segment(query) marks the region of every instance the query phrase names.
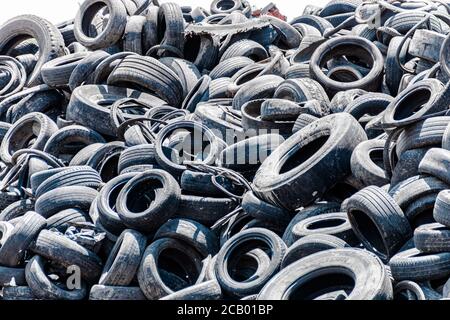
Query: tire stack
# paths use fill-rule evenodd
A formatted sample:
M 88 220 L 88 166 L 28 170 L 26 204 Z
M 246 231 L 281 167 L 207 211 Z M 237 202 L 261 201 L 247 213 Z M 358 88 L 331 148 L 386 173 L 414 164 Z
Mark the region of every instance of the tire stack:
M 74 20 L 55 25 L 37 16 L 25 15 L 11 19 L 0 28 L 0 294 L 4 300 L 214 300 L 227 299 L 258 300 L 435 300 L 450 298 L 450 64 L 450 13 L 447 5 L 403 1 L 390 4 L 348 0 L 331 0 L 323 9 L 308 5 L 303 14 L 288 23 L 272 16 L 252 17 L 251 6 L 246 0 L 214 0 L 208 10 L 142 0 L 85 0 Z

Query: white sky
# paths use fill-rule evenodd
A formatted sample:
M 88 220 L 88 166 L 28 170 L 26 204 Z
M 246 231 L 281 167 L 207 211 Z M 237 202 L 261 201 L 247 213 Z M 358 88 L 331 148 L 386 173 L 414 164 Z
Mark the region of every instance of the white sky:
M 2 24 L 7 20 L 15 16 L 23 14 L 34 14 L 47 19 L 54 23 L 58 23 L 75 17 L 79 5 L 84 0 L 13 0 L 11 1 L 2 1 L 2 8 L 0 11 L 0 24 Z M 276 3 L 281 12 L 291 18 L 295 17 L 301 14 L 305 5 L 309 3 L 322 6 L 328 2 L 328 0 L 250 0 L 251 4 L 261 8 L 271 2 Z M 212 0 L 171 0 L 171 2 L 176 2 L 183 5 L 197 6 L 201 6 L 208 9 Z M 162 0 L 159 2 L 168 2 Z

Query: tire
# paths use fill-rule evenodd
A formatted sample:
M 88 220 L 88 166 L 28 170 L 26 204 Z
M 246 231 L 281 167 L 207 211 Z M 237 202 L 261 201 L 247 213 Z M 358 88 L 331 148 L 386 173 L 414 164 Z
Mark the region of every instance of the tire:
M 157 60 L 150 57 L 134 56 L 126 56 L 119 64 L 111 74 L 108 79 L 108 85 L 130 87 L 130 86 L 139 88 L 142 91 L 156 94 L 160 98 L 165 101 L 170 105 L 176 107 L 180 107 L 183 97 L 183 90 L 182 85 L 178 77 L 173 71 Z
M 125 287 L 130 285 L 136 275 L 138 269 L 147 244 L 147 238 L 138 232 L 133 230 L 125 230 L 119 237 L 106 262 L 99 281 L 99 284 L 105 286 L 112 286 Z
M 219 247 L 217 235 L 215 234 L 208 228 L 195 221 L 186 219 L 172 219 L 165 223 L 155 234 L 154 241 L 166 238 L 175 239 L 187 244 L 194 248 L 204 257 L 217 254 Z
M 346 248 L 350 246 L 343 240 L 331 235 L 323 234 L 315 234 L 313 235 L 308 235 L 297 241 L 288 249 L 284 257 L 281 266 L 281 270 L 296 262 L 306 257 L 314 254 L 320 252 L 328 250 Z
M 403 37 L 396 36 L 392 38 L 389 44 L 385 62 L 385 74 L 386 84 L 390 91 L 393 95 L 397 95 L 399 92 L 399 88 L 401 80 L 404 74 L 404 72 L 396 58 L 399 47 L 403 41 Z M 408 48 L 411 40 L 406 40 L 403 46 L 400 51 L 399 57 L 401 63 L 405 63 L 407 58 Z
M 64 55 L 64 40 L 60 32 L 56 27 L 46 20 L 33 15 L 22 15 L 11 19 L 2 25 L 0 32 L 0 54 L 5 55 L 9 55 L 14 46 L 21 37 L 30 37 L 35 39 L 39 48 L 39 58 L 31 74 L 28 74 L 26 86 L 31 87 L 38 85 L 42 83 L 41 69 L 44 64 L 49 61 Z
M 280 84 L 275 92 L 274 97 L 276 99 L 283 99 L 292 101 L 298 103 L 307 102 L 305 101 L 315 100 L 319 101 L 322 107 L 326 107 L 331 104 L 323 88 L 319 83 L 314 80 L 307 78 L 302 78 L 300 79 L 295 79 L 287 80 Z
M 167 156 L 167 149 L 163 148 L 163 144 L 166 139 L 177 130 L 186 130 L 194 134 L 199 134 L 210 143 L 210 150 L 208 155 L 201 162 L 205 164 L 210 165 L 214 163 L 222 150 L 222 145 L 219 140 L 214 134 L 212 130 L 205 125 L 194 121 L 185 120 L 171 123 L 166 126 L 158 133 L 155 145 L 156 149 L 156 158 L 158 165 L 178 179 L 187 168 L 183 165 L 175 162 Z M 203 150 L 182 150 L 187 151 L 191 154 L 194 154 L 205 151 Z
M 181 190 L 177 182 L 171 175 L 164 171 L 160 170 L 152 170 L 137 175 L 129 181 L 122 189 L 117 197 L 116 206 L 117 213 L 124 224 L 136 230 L 144 232 L 148 234 L 156 231 L 168 220 L 175 214 L 180 204 Z M 149 198 L 153 192 L 155 198 Z M 133 204 L 130 208 L 130 204 Z
M 206 75 L 199 79 L 199 80 L 192 90 L 188 94 L 183 102 L 182 107 L 183 110 L 187 110 L 192 113 L 194 113 L 197 107 L 200 103 L 208 101 L 210 98 L 210 91 L 211 78 Z
M 320 234 L 331 235 L 341 239 L 352 246 L 356 246 L 360 243 L 356 237 L 346 213 L 341 212 L 339 213 L 332 213 L 320 214 L 320 215 L 307 218 L 297 223 L 291 231 L 296 241 L 306 236 Z
M 60 167 L 60 168 L 45 170 L 37 172 L 31 175 L 30 179 L 30 183 L 31 187 L 33 193 L 35 193 L 42 183 L 53 176 L 66 170 L 68 169 L 64 167 Z
M 423 225 L 417 228 L 414 232 L 414 241 L 416 248 L 422 252 L 427 253 L 431 253 L 450 252 L 450 230 L 446 227 L 438 223 L 434 223 L 432 224 Z
M 159 44 L 158 37 L 158 20 L 159 6 L 149 6 L 146 16 L 146 22 L 143 27 L 142 34 L 144 52 L 148 52 L 148 50 L 158 44 Z
M 440 103 L 436 103 L 439 99 L 440 94 L 443 93 L 444 86 L 439 80 L 433 79 L 425 79 L 427 80 L 422 80 L 402 91 L 389 106 L 384 113 L 383 124 L 386 127 L 403 127 L 416 122 L 421 118 L 429 114 L 442 111 L 444 107 Z
M 200 196 L 194 196 L 182 195 L 177 213 L 174 215 L 179 218 L 194 220 L 208 227 L 209 227 L 229 213 L 235 210 L 238 204 L 238 203 L 229 198 L 212 198 Z
M 416 176 L 418 177 L 413 177 L 401 183 L 394 188 L 390 190 L 389 194 L 391 194 L 396 203 L 403 209 L 419 198 L 432 194 L 437 194 L 441 191 L 450 188 L 447 184 L 433 177 L 426 177 Z
M 212 182 L 213 174 L 211 174 L 187 170 L 183 172 L 181 177 L 180 184 L 182 190 L 190 194 L 197 195 L 197 196 L 214 197 L 218 198 L 227 196 L 223 191 L 215 186 Z M 230 180 L 223 178 L 216 178 L 220 184 L 227 190 L 235 194 L 239 193 L 239 188 L 233 184 Z
M 254 228 L 240 233 L 227 241 L 220 251 L 218 255 L 215 268 L 217 279 L 222 289 L 228 294 L 232 296 L 241 298 L 253 294 L 258 293 L 269 280 L 279 271 L 282 259 L 286 250 L 286 246 L 282 240 L 274 233 L 266 229 Z M 267 246 L 271 253 L 270 263 L 260 275 L 250 281 L 237 281 L 232 278 L 227 267 L 231 262 L 232 256 L 236 259 L 241 255 L 247 252 L 245 249 L 258 248 L 258 243 L 252 244 L 250 243 L 256 239 Z M 239 252 L 239 249 L 244 250 Z
M 147 20 L 145 16 L 132 16 L 128 19 L 124 33 L 123 46 L 124 52 L 133 52 L 142 55 L 145 53 L 143 47 L 142 36 L 142 32 L 145 24 Z
M 200 254 L 195 251 L 192 247 L 177 240 L 171 239 L 162 239 L 152 243 L 145 251 L 138 273 L 138 277 L 139 285 L 142 291 L 149 300 L 159 299 L 169 295 L 177 291 L 184 289 L 196 283 L 202 269 Z M 176 265 L 179 269 L 176 274 L 171 271 L 169 267 L 163 268 L 159 267 L 162 260 L 171 262 Z M 182 274 L 185 281 L 179 281 L 173 282 Z M 168 250 L 178 254 L 168 256 Z M 164 256 L 164 250 L 166 253 Z
M 351 224 L 356 235 L 367 249 L 379 255 L 382 260 L 387 261 L 412 237 L 412 232 L 411 227 L 402 210 L 388 194 L 378 187 L 368 187 L 351 197 L 348 203 L 348 215 Z M 387 233 L 390 237 L 386 237 Z
M 408 179 L 419 175 L 419 170 L 418 168 L 422 160 L 425 156 L 429 149 L 424 148 L 420 149 L 414 149 L 406 151 L 400 156 L 396 165 L 393 171 L 391 181 L 391 187 L 393 188 L 403 181 L 408 180 Z
M 345 36 L 329 40 L 319 46 L 312 56 L 310 63 L 310 71 L 312 78 L 320 83 L 328 92 L 332 96 L 339 92 L 354 89 L 361 89 L 369 91 L 377 91 L 381 84 L 384 60 L 382 55 L 378 48 L 372 43 L 364 38 L 351 36 Z M 365 52 L 367 58 L 361 58 L 364 59 L 371 59 L 373 64 L 372 68 L 368 75 L 359 80 L 350 82 L 339 82 L 331 79 L 324 74 L 320 66 L 324 63 L 323 59 L 332 55 L 335 50 L 343 54 L 338 50 L 348 50 L 355 47 L 357 47 Z M 345 45 L 347 48 L 343 49 Z
M 244 211 L 253 218 L 272 223 L 281 227 L 284 227 L 288 225 L 292 218 L 292 213 L 285 210 L 272 205 L 266 202 L 261 200 L 254 195 L 253 192 L 249 191 L 244 196 L 241 205 Z
M 6 163 L 11 163 L 13 154 L 17 151 L 23 149 L 43 150 L 47 141 L 58 129 L 55 123 L 47 116 L 41 113 L 30 113 L 22 118 L 11 127 L 6 134 L 0 146 L 0 155 L 2 160 Z M 36 137 L 33 131 L 34 125 L 37 128 Z M 31 140 L 34 141 L 31 146 L 28 145 Z
M 292 133 L 295 134 L 301 130 L 305 128 L 314 122 L 318 120 L 319 120 L 319 118 L 308 114 L 301 114 L 297 119 L 295 123 L 293 128 Z
M 49 86 L 56 88 L 67 87 L 72 73 L 81 60 L 88 56 L 88 52 L 82 52 L 64 56 L 55 59 L 50 61 L 43 65 L 41 71 L 43 81 Z
M 352 116 L 345 114 L 338 114 L 325 117 L 296 133 L 270 155 L 262 165 L 257 173 L 253 182 L 256 195 L 262 199 L 281 207 L 292 210 L 309 205 L 316 199 L 322 196 L 336 184 L 350 174 L 350 162 L 351 154 L 358 144 L 367 138 L 362 128 Z M 308 158 L 304 155 L 298 159 L 298 151 L 306 147 Z M 285 159 L 282 166 L 280 159 Z M 340 156 L 335 156 L 338 151 Z M 289 159 L 284 157 L 290 155 Z M 333 175 L 328 174 L 333 171 Z
M 391 300 L 393 297 L 393 288 L 385 267 L 381 261 L 374 255 L 359 249 L 337 249 L 332 251 L 326 251 L 315 254 L 298 261 L 284 269 L 279 274 L 272 278 L 262 290 L 258 296 L 258 300 L 287 300 L 291 297 L 295 296 L 298 300 L 310 300 L 319 298 L 324 292 L 328 292 L 336 290 L 329 281 L 322 281 L 320 286 L 308 286 L 308 284 L 323 277 L 334 275 L 349 275 L 348 270 L 352 270 L 350 278 L 343 280 L 343 284 L 338 289 L 343 288 L 346 294 L 346 300 Z M 293 291 L 289 289 L 294 287 L 299 289 Z
M 91 0 L 83 3 L 79 10 L 74 23 L 74 31 L 77 41 L 87 48 L 93 50 L 107 48 L 117 43 L 123 35 L 125 29 L 127 18 L 127 12 L 125 6 L 121 1 L 101 0 Z M 88 27 L 85 23 L 86 18 L 94 15 L 96 10 L 96 4 L 102 4 L 108 6 L 109 15 L 108 22 L 101 33 L 94 38 L 88 35 Z
M 238 41 L 231 45 L 227 49 L 223 54 L 220 60 L 221 63 L 231 58 L 238 57 L 247 57 L 251 59 L 256 62 L 258 62 L 267 59 L 269 56 L 267 52 L 262 45 L 252 40 L 245 39 Z
M 243 9 L 243 5 L 241 0 L 231 0 L 223 1 L 219 0 L 215 0 L 211 3 L 210 10 L 212 14 L 228 14 L 232 13 L 237 10 Z
M 200 71 L 208 72 L 213 69 L 217 65 L 219 52 L 219 40 L 211 35 L 205 34 L 204 35 L 198 36 L 187 37 L 186 39 L 184 53 L 186 59 L 193 62 L 197 67 Z
M 139 145 L 137 146 L 131 147 L 123 151 L 119 159 L 119 163 L 118 168 L 119 172 L 122 172 L 123 170 L 132 166 L 143 165 L 156 165 L 155 146 L 153 145 Z
M 95 51 L 87 56 L 79 62 L 73 71 L 70 77 L 69 82 L 69 87 L 72 92 L 78 87 L 82 85 L 83 83 L 87 84 L 91 84 L 93 82 L 93 78 L 95 74 L 95 71 L 100 64 L 107 59 L 110 58 L 110 54 L 104 51 Z
M 282 122 L 264 121 L 260 119 L 260 114 L 261 106 L 267 99 L 259 99 L 250 101 L 243 105 L 241 109 L 241 123 L 245 136 L 255 136 L 265 134 L 278 134 L 284 137 L 288 137 L 292 134 L 293 122 Z M 225 136 L 229 137 L 229 134 Z
M 401 33 L 405 34 L 412 28 L 422 20 L 423 20 L 425 16 L 423 12 L 402 12 L 395 15 L 390 18 L 385 22 L 385 26 L 392 28 Z M 430 25 L 430 30 L 435 32 L 442 33 L 442 28 L 439 19 L 433 16 L 429 21 Z
M 309 64 L 303 63 L 295 63 L 287 70 L 286 74 L 286 78 L 287 80 L 294 79 L 306 78 L 310 78 L 310 69 Z
M 97 151 L 101 149 L 104 145 L 103 143 L 97 143 L 88 146 L 80 150 L 72 159 L 69 164 L 69 166 L 81 166 L 86 165 L 89 160 Z
M 161 45 L 171 46 L 176 48 L 183 53 L 184 50 L 184 36 L 185 28 L 182 10 L 178 4 L 174 3 L 164 3 L 159 7 L 158 16 L 158 36 Z
M 288 100 L 276 99 L 268 99 L 262 104 L 261 109 L 261 119 L 265 121 L 295 121 L 301 114 L 305 112 L 304 108 L 299 105 Z
M 419 174 L 430 175 L 450 185 L 450 176 L 447 171 L 448 165 L 450 162 L 450 151 L 442 149 L 437 148 L 433 148 L 428 151 L 425 156 L 422 160 L 419 165 Z
M 76 88 L 73 92 L 66 112 L 66 119 L 94 130 L 103 135 L 114 137 L 117 135 L 117 129 L 111 120 L 110 109 L 103 105 L 101 101 L 115 101 L 126 98 L 132 98 L 155 107 L 159 106 L 166 105 L 164 101 L 152 95 L 147 94 L 134 90 L 103 85 L 87 85 Z M 126 120 L 132 119 L 128 115 L 124 115 Z
M 74 241 L 64 236 L 54 232 L 46 230 L 42 230 L 30 247 L 30 251 L 40 256 L 65 267 L 76 266 L 80 268 L 81 276 L 82 278 L 90 283 L 95 283 L 100 277 L 102 270 L 102 261 L 95 253 L 83 247 Z
M 240 110 L 248 102 L 259 99 L 272 98 L 280 84 L 284 81 L 282 77 L 271 75 L 265 75 L 256 78 L 246 83 L 239 89 L 234 97 L 233 102 L 233 110 Z
M 94 130 L 82 126 L 72 125 L 59 130 L 53 134 L 47 142 L 43 151 L 58 158 L 70 162 L 74 156 L 86 146 L 98 143 L 106 143 L 103 137 Z M 70 147 L 70 144 L 77 144 L 75 149 Z
M 412 249 L 401 252 L 394 256 L 389 263 L 392 273 L 392 275 L 396 281 L 408 280 L 417 281 L 425 281 L 437 279 L 441 279 L 448 276 L 450 273 L 450 253 L 435 253 L 427 255 L 414 248 Z
M 159 61 L 172 70 L 178 77 L 181 83 L 183 90 L 183 97 L 186 97 L 190 91 L 194 88 L 200 78 L 201 78 L 201 74 L 197 67 L 192 63 L 186 60 L 178 58 L 166 57 L 168 58 L 161 58 Z
M 448 190 L 444 190 L 439 193 L 436 200 L 433 215 L 435 220 L 439 223 L 448 227 L 450 227 L 450 216 L 449 212 L 450 206 L 450 191 Z
M 24 215 L 28 212 L 34 210 L 34 201 L 27 199 L 29 200 L 19 200 L 6 207 L 0 214 L 0 221 L 6 221 L 6 222 Z
M 238 172 L 256 171 L 265 160 L 285 141 L 282 136 L 275 134 L 267 134 L 265 135 L 261 135 L 241 141 L 226 148 L 222 152 L 219 158 L 219 165 L 224 168 L 231 169 Z
M 427 300 L 426 296 L 421 286 L 418 284 L 412 281 L 405 280 L 400 282 L 395 285 L 394 290 L 394 300 Z
M 46 220 L 41 216 L 33 212 L 29 212 L 23 216 L 14 227 L 14 228 L 6 239 L 2 239 L 2 246 L 0 249 L 0 265 L 8 267 L 18 267 L 23 261 L 25 254 L 31 243 L 38 235 L 40 231 L 46 227 Z
M 298 240 L 293 231 L 296 225 L 302 221 L 311 217 L 312 217 L 328 213 L 334 213 L 340 211 L 340 205 L 337 203 L 331 203 L 321 202 L 311 206 L 301 209 L 294 218 L 293 218 L 283 234 L 283 240 L 289 248 L 295 241 Z
M 381 140 L 369 140 L 359 144 L 355 149 L 352 155 L 351 162 L 351 168 L 353 176 L 357 179 L 362 186 L 372 186 L 372 185 L 380 187 L 390 183 L 390 181 L 384 169 L 383 158 L 383 152 L 385 145 L 385 141 Z
M 253 64 L 254 62 L 253 60 L 247 57 L 243 56 L 238 56 L 229 58 L 221 62 L 210 72 L 209 76 L 214 80 L 221 78 L 226 78 L 231 77 L 237 73 L 238 71 L 243 69 L 243 68 Z
M 352 101 L 347 107 L 344 111 L 345 112 L 349 113 L 353 116 L 359 121 L 363 116 L 368 115 L 376 116 L 382 113 L 389 105 L 394 99 L 390 96 L 386 94 L 380 93 L 368 93 Z
M 222 297 L 222 293 L 221 288 L 217 281 L 213 280 L 198 284 L 190 287 L 171 294 L 159 300 L 170 301 L 197 301 L 220 300 Z
M 99 175 L 95 170 L 90 167 L 83 166 L 85 167 L 71 167 L 59 173 L 58 173 L 47 179 L 36 189 L 35 194 L 36 198 L 38 198 L 44 194 L 53 190 L 64 187 L 76 186 L 85 187 L 89 187 L 95 190 L 100 188 L 103 183 Z
M 90 220 L 87 216 L 87 214 L 80 210 L 76 209 L 68 209 L 60 212 L 47 219 L 47 228 L 51 230 L 51 229 L 55 229 L 63 233 L 70 225 L 80 223 L 86 223 Z
M 424 224 L 427 224 L 435 222 L 433 217 L 433 213 L 437 196 L 437 194 L 430 194 L 419 198 L 410 204 L 404 211 L 405 215 L 410 222 L 413 229 L 414 229 Z
M 146 300 L 146 298 L 139 287 L 126 287 L 110 286 L 96 285 L 91 288 L 89 300 L 100 301 L 142 301 Z
M 434 117 L 414 124 L 405 128 L 398 138 L 396 148 L 397 156 L 400 156 L 404 152 L 408 150 L 422 148 L 441 147 L 443 136 L 447 126 L 450 121 L 450 117 Z
M 83 282 L 80 289 L 70 290 L 62 288 L 53 283 L 46 275 L 45 270 L 46 261 L 41 256 L 35 256 L 27 263 L 25 274 L 27 282 L 31 289 L 33 295 L 42 300 L 83 300 L 87 292 L 85 284 Z
M 42 300 L 34 296 L 33 292 L 30 287 L 26 286 L 5 286 L 2 291 L 3 296 L 3 300 L 8 301 L 23 301 Z
M 69 186 L 71 187 L 62 187 L 43 194 L 36 202 L 35 207 L 36 212 L 43 216 L 44 218 L 48 218 L 63 210 L 74 208 L 82 210 L 84 212 L 88 212 L 91 205 L 94 200 L 98 195 L 97 191 L 87 187 Z

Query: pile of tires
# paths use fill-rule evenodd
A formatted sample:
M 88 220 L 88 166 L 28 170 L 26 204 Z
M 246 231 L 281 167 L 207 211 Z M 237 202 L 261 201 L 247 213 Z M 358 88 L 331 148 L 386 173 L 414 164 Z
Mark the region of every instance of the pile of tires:
M 6 300 L 217 300 L 224 299 L 261 300 L 434 300 L 450 298 L 450 65 L 450 11 L 443 2 L 368 2 L 356 0 L 332 0 L 324 7 L 307 6 L 302 15 L 288 23 L 272 16 L 252 17 L 251 6 L 246 0 L 214 0 L 208 10 L 146 0 L 84 0 L 74 20 L 55 25 L 39 17 L 23 14 L 0 26 L 0 296 Z

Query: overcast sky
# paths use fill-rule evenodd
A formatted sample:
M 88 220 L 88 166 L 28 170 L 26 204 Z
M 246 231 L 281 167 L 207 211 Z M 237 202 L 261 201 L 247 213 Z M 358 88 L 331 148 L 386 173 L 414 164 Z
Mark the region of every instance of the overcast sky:
M 84 0 L 12 0 L 10 1 L 2 1 L 2 7 L 0 11 L 0 24 L 13 17 L 22 14 L 34 14 L 45 18 L 54 23 L 62 22 L 74 18 L 80 4 Z M 263 7 L 272 1 L 277 4 L 282 13 L 291 18 L 295 17 L 301 14 L 305 5 L 309 3 L 317 5 L 322 5 L 328 2 L 328 0 L 250 0 L 251 4 L 259 8 Z M 170 2 L 176 2 L 183 5 L 200 6 L 208 9 L 212 0 L 173 0 Z M 169 2 L 161 0 L 160 2 Z

